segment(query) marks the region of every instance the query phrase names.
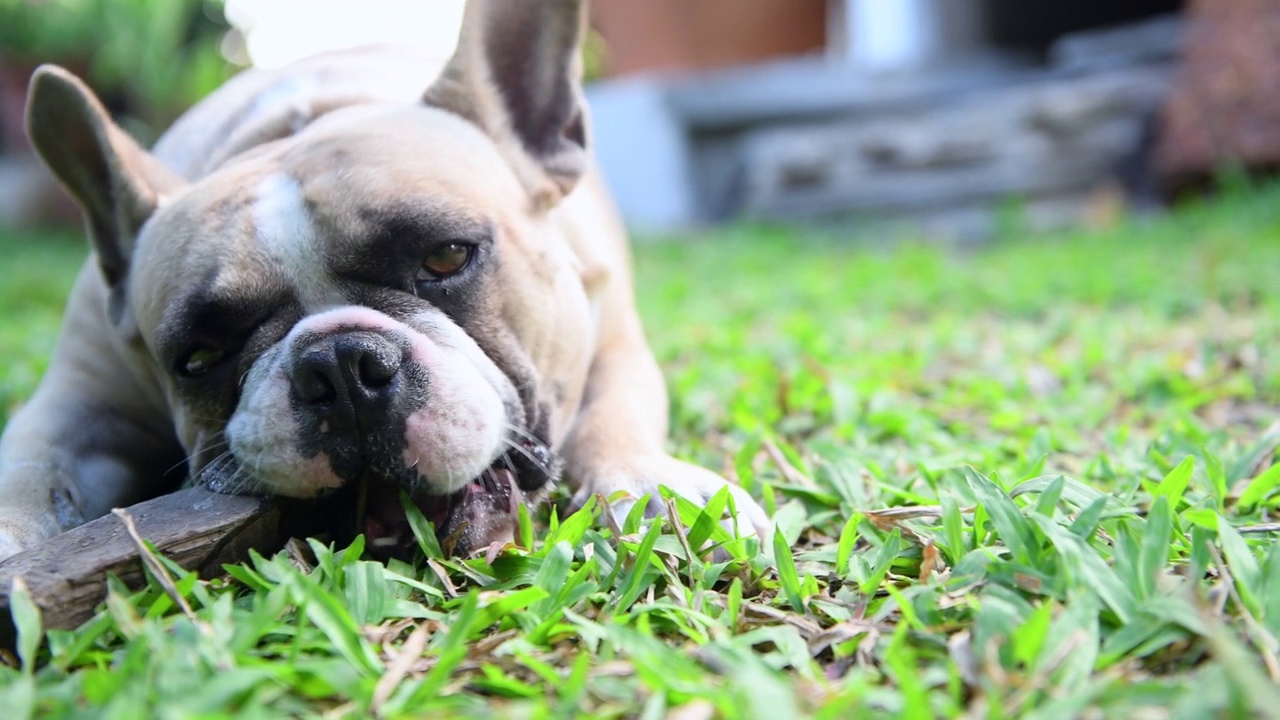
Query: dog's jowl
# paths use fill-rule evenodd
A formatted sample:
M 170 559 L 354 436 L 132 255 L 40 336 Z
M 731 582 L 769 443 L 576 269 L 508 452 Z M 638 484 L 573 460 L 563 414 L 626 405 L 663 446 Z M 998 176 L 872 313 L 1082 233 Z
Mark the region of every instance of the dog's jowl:
M 110 510 L 172 489 L 186 478 L 220 491 L 318 497 L 351 492 L 370 545 L 391 554 L 409 547 L 400 494 L 405 491 L 461 554 L 510 538 L 516 505 L 538 497 L 563 475 L 579 500 L 624 492 L 616 513 L 664 485 L 700 504 L 726 485 L 716 474 L 669 457 L 664 448 L 668 412 L 663 383 L 635 313 L 626 240 L 589 158 L 589 130 L 579 82 L 584 3 L 571 0 L 489 0 L 469 4 L 456 53 L 439 61 L 407 50 L 376 48 L 319 56 L 276 71 L 252 71 L 237 77 L 184 115 L 149 152 L 116 127 L 84 83 L 58 67 L 42 67 L 31 80 L 27 131 L 43 160 L 83 208 L 93 251 L 72 292 L 55 355 L 37 392 L 9 423 L 0 446 L 0 559 Z M 749 496 L 733 486 L 741 529 L 764 534 L 769 521 Z

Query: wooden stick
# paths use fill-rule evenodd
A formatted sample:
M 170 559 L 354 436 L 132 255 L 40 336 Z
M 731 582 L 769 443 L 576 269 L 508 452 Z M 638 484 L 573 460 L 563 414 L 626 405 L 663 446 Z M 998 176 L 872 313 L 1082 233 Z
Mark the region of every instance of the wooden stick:
M 10 610 L 10 590 L 13 578 L 22 576 L 36 605 L 41 609 L 44 628 L 73 629 L 93 616 L 95 608 L 105 599 L 107 574 L 114 574 L 132 589 L 145 585 L 145 576 L 137 545 L 120 519 L 110 514 L 58 535 L 37 547 L 0 562 L 0 647 L 12 647 L 15 640 Z M 176 492 L 129 507 L 138 535 L 152 543 L 161 554 L 206 578 L 222 573 L 221 565 L 247 560 L 250 548 L 269 555 L 283 546 L 293 532 L 305 531 L 294 519 L 315 513 L 283 512 L 281 500 L 217 494 L 198 488 Z

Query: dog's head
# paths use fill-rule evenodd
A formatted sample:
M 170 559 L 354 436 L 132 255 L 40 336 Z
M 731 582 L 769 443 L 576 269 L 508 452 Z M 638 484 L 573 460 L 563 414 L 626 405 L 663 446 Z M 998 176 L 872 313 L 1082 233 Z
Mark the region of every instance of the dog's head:
M 361 488 L 365 528 L 374 543 L 398 544 L 407 537 L 397 498 L 404 489 L 464 552 L 509 535 L 511 511 L 522 493 L 537 492 L 556 475 L 555 447 L 581 397 L 593 344 L 591 310 L 576 258 L 558 228 L 556 207 L 584 172 L 586 139 L 579 83 L 583 9 L 579 0 L 483 0 L 469 4 L 458 49 L 441 76 L 413 106 L 356 106 L 331 112 L 290 138 L 267 143 L 194 183 L 177 177 L 115 126 L 86 86 L 62 70 L 43 67 L 33 78 L 28 110 L 29 133 L 41 157 L 83 206 L 109 300 L 107 316 L 122 347 L 150 366 L 167 392 L 177 436 L 189 454 L 192 476 L 218 489 L 311 498 L 342 488 Z

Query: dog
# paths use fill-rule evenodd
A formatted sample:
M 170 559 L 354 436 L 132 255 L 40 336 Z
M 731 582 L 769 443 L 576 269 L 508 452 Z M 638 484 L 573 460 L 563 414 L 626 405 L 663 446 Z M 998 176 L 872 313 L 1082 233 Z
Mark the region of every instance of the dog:
M 385 47 L 324 54 L 275 71 L 251 70 L 234 78 L 179 119 L 148 153 L 117 126 L 85 84 L 61 68 L 41 66 L 31 80 L 26 122 L 33 147 L 83 210 L 92 251 L 74 286 L 51 364 L 33 397 L 13 417 L 0 440 L 0 559 L 109 511 L 195 482 L 228 493 L 260 493 L 292 498 L 345 497 L 338 510 L 354 512 L 370 546 L 395 554 L 412 541 L 400 496 L 404 492 L 461 555 L 511 539 L 515 504 L 539 498 L 562 475 L 573 491 L 572 507 L 599 493 L 621 517 L 647 496 L 649 515 L 661 510 L 660 485 L 700 505 L 728 486 L 737 515 L 724 521 L 765 539 L 770 520 L 749 494 L 709 470 L 675 459 L 665 449 L 669 413 L 664 383 L 637 316 L 626 235 L 589 156 L 589 129 L 580 80 L 585 0 L 474 0 L 467 5 L 457 48 L 447 59 Z

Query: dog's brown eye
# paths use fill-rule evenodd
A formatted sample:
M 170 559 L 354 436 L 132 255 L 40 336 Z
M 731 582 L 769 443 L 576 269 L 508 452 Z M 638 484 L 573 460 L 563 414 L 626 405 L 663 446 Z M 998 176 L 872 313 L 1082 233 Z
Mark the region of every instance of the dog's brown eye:
M 199 348 L 187 354 L 179 366 L 180 372 L 186 376 L 193 377 L 205 374 L 220 362 L 226 355 L 225 351 L 213 348 Z
M 440 246 L 432 250 L 423 262 L 418 280 L 440 280 L 456 274 L 464 269 L 470 261 L 474 253 L 475 246 L 467 243 L 456 242 Z

